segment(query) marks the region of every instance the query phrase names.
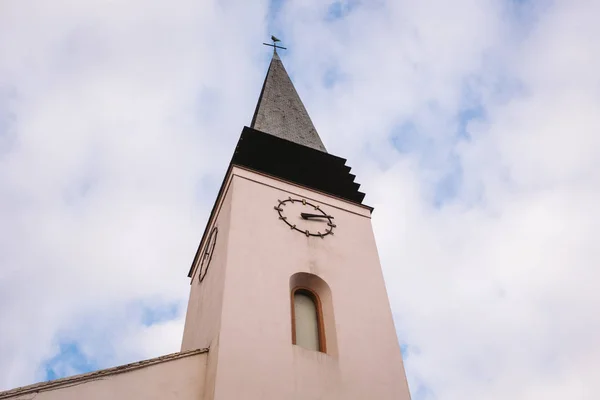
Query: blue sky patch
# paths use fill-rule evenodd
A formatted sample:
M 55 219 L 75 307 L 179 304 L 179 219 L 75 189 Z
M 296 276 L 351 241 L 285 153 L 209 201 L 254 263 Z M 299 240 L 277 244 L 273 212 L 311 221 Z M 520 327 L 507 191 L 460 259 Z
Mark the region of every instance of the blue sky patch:
M 422 384 L 418 384 L 416 388 L 414 387 L 410 387 L 411 391 L 412 399 L 415 400 L 433 400 L 437 398 L 433 394 L 432 390 L 425 385 L 421 383 Z
M 274 17 L 281 9 L 285 0 L 270 0 L 269 8 L 269 12 L 272 20 Z
M 415 152 L 421 153 L 427 144 L 427 140 L 424 136 L 419 134 L 415 124 L 410 120 L 401 124 L 393 130 L 390 139 L 392 144 L 397 151 L 404 154 Z
M 144 326 L 149 326 L 160 323 L 172 320 L 176 318 L 180 310 L 180 303 L 165 303 L 152 306 L 154 307 L 147 306 L 143 308 L 142 313 L 141 321 Z
M 456 197 L 457 196 L 462 182 L 463 174 L 462 168 L 460 164 L 460 160 L 456 156 L 452 156 L 448 168 L 445 169 L 446 173 L 436 182 L 434 189 L 434 195 L 433 202 L 435 207 L 439 208 Z
M 59 353 L 45 363 L 42 367 L 45 371 L 45 380 L 53 380 L 77 374 L 89 372 L 99 369 L 99 367 L 94 361 L 89 359 L 82 351 L 77 342 L 73 341 L 67 341 L 59 343 Z
M 404 343 L 401 343 L 400 347 L 401 351 L 402 354 L 404 359 L 406 359 L 408 355 L 408 351 L 409 347 L 408 344 Z
M 460 110 L 457 117 L 458 119 L 458 129 L 457 134 L 459 138 L 469 140 L 471 139 L 471 135 L 468 131 L 468 126 L 471 121 L 484 119 L 485 115 L 485 111 L 482 105 L 478 104 L 471 107 Z
M 341 72 L 337 66 L 336 67 L 332 67 L 327 69 L 323 75 L 323 85 L 328 89 L 332 88 L 343 80 L 343 76 Z
M 444 151 L 434 139 L 420 133 L 416 125 L 412 121 L 408 120 L 393 130 L 390 140 L 395 149 L 402 154 L 415 154 L 424 170 L 433 171 L 437 171 L 443 175 L 435 181 L 429 183 L 431 189 L 430 196 L 434 207 L 439 208 L 456 197 L 458 195 L 462 181 L 463 173 L 459 157 L 451 153 L 446 155 L 440 151 Z M 482 115 L 482 111 L 475 109 L 468 109 L 461 116 L 460 129 L 465 133 L 458 133 L 458 138 L 464 138 L 466 134 L 466 127 L 469 121 Z M 440 157 L 444 157 L 441 161 L 440 162 Z
M 343 18 L 349 14 L 358 4 L 360 2 L 353 0 L 347 0 L 343 1 L 339 0 L 332 3 L 328 8 L 325 19 L 328 21 Z

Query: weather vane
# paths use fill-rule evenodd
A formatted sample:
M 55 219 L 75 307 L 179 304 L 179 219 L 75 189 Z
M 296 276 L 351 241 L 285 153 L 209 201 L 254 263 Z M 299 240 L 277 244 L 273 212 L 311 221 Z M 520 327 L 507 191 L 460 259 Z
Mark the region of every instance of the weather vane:
M 288 49 L 286 48 L 281 46 L 277 46 L 277 42 L 280 42 L 281 40 L 272 35 L 271 38 L 271 39 L 273 42 L 273 44 L 262 43 L 265 45 L 270 46 L 274 48 L 274 53 L 276 53 L 276 49 L 278 48 L 281 49 Z

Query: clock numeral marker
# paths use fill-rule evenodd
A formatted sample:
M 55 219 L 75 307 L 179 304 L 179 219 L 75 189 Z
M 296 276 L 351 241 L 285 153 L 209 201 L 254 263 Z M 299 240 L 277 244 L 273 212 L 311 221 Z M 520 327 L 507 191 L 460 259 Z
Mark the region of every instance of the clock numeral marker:
M 295 199 L 290 196 L 284 200 L 277 199 L 278 203 L 274 208 L 278 213 L 278 219 L 284 221 L 289 226 L 291 230 L 295 230 L 305 235 L 307 238 L 313 236 L 323 238 L 328 235 L 333 235 L 333 229 L 338 226 L 332 222 L 334 217 L 328 214 L 320 208 L 320 205 L 316 205 L 305 199 L 297 198 Z M 312 232 L 308 229 L 303 229 L 304 227 L 302 223 L 300 227 L 288 221 L 289 217 L 285 216 L 283 207 L 288 203 L 293 204 L 297 202 L 305 206 L 311 207 L 319 213 L 313 213 L 301 212 L 299 217 L 303 220 L 312 221 L 316 222 L 309 222 L 313 227 L 317 225 L 322 228 L 321 222 L 326 224 L 325 232 L 318 231 L 316 232 Z M 206 254 L 205 258 L 211 259 L 212 254 Z M 297 217 L 293 217 L 291 221 L 296 221 Z

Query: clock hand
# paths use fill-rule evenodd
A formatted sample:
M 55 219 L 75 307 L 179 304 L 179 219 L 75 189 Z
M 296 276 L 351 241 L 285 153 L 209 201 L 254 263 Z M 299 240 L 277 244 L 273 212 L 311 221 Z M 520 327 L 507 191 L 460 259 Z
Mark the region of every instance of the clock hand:
M 304 219 L 319 218 L 323 218 L 332 219 L 335 217 L 328 215 L 319 214 L 301 213 L 301 217 Z

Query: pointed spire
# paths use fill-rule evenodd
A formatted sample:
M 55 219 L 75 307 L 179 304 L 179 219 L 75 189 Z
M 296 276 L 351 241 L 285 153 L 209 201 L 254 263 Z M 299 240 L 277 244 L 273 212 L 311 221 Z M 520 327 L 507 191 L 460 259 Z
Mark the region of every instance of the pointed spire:
M 318 134 L 275 49 L 250 127 L 257 130 L 315 149 L 327 152 Z

